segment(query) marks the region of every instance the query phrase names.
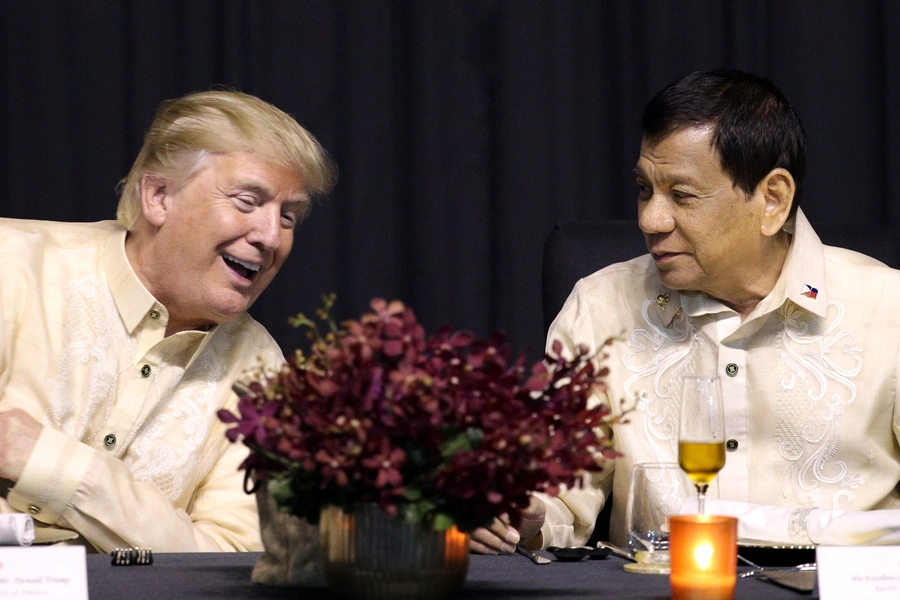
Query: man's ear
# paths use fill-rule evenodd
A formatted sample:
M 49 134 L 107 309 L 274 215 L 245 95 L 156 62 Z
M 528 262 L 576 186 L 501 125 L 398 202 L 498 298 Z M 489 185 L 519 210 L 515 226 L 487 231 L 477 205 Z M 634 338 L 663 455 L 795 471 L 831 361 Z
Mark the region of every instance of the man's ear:
M 161 227 L 165 221 L 171 206 L 171 199 L 166 180 L 157 175 L 149 174 L 144 174 L 140 181 L 140 198 L 142 214 L 148 222 L 157 227 Z
M 765 202 L 760 226 L 762 235 L 769 237 L 776 235 L 782 228 L 790 215 L 791 208 L 796 190 L 796 184 L 790 172 L 783 168 L 775 168 L 762 179 L 757 187 L 757 192 L 761 194 Z

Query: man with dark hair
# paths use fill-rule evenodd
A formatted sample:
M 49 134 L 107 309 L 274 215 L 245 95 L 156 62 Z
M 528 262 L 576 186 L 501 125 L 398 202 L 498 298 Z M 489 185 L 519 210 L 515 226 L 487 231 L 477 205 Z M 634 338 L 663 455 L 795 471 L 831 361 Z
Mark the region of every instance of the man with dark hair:
M 632 468 L 638 462 L 677 462 L 680 401 L 683 378 L 688 375 L 718 376 L 723 382 L 728 460 L 712 486 L 722 500 L 784 508 L 789 515 L 761 532 L 767 539 L 800 543 L 817 542 L 806 521 L 813 509 L 900 509 L 900 413 L 897 394 L 900 351 L 899 272 L 856 252 L 823 245 L 797 205 L 804 167 L 804 135 L 798 118 L 778 88 L 763 78 L 737 71 L 718 70 L 694 73 L 669 85 L 649 102 L 643 117 L 644 136 L 635 172 L 638 191 L 638 220 L 650 254 L 608 267 L 579 281 L 550 329 L 547 344 L 558 338 L 569 348 L 581 343 L 597 351 L 610 336 L 618 339 L 606 348 L 611 408 L 634 408 L 625 423 L 614 426 L 614 440 L 622 455 L 606 478 L 553 499 L 542 497 L 546 512 L 541 531 L 530 544 L 565 546 L 585 543 L 609 491 L 613 490 L 611 541 L 625 543 L 625 502 Z M 497 550 L 510 531 L 502 523 L 475 535 L 484 546 Z

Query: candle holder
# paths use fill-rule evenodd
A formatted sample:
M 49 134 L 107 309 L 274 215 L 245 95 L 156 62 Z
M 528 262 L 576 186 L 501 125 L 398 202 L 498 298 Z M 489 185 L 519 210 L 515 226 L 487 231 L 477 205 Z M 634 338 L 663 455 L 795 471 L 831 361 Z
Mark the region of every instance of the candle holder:
M 670 580 L 673 600 L 733 600 L 736 580 L 737 558 L 737 518 L 708 515 L 682 515 L 669 517 L 669 540 L 671 560 Z

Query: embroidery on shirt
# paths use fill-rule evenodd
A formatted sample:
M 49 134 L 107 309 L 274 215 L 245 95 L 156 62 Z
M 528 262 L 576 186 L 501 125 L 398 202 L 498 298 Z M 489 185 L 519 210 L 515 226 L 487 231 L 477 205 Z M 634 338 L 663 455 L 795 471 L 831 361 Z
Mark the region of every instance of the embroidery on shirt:
M 161 365 L 157 370 L 157 375 L 159 403 L 131 440 L 128 453 L 123 459 L 137 480 L 152 483 L 173 503 L 185 502 L 185 490 L 190 494 L 218 457 L 200 450 L 207 441 L 211 429 L 218 422 L 215 413 L 221 407 L 215 400 L 219 384 L 226 375 L 223 344 L 230 344 L 230 336 L 220 329 L 187 371 L 170 365 Z
M 234 348 L 249 345 L 249 333 L 231 335 L 228 325 L 223 325 L 213 334 L 213 338 L 196 358 L 187 371 L 171 365 L 161 365 L 157 370 L 159 403 L 130 441 L 129 452 L 122 458 L 137 480 L 152 483 L 176 506 L 186 506 L 196 488 L 208 473 L 227 445 L 223 427 L 216 415 L 230 389 L 221 385 L 223 380 L 235 374 L 229 371 L 227 357 Z M 284 359 L 269 350 L 264 350 L 257 359 L 268 365 L 280 365 Z M 242 363 L 238 368 L 250 367 Z
M 625 368 L 633 374 L 626 379 L 624 386 L 626 397 L 637 399 L 635 415 L 629 418 L 634 424 L 638 439 L 644 451 L 656 461 L 671 461 L 677 457 L 678 419 L 683 377 L 694 372 L 693 366 L 698 344 L 691 320 L 680 311 L 667 328 L 654 320 L 649 312 L 652 308 L 655 312 L 655 302 L 647 299 L 642 306 L 642 317 L 648 328 L 635 328 L 626 342 L 630 350 L 621 357 Z
M 842 444 L 842 422 L 846 409 L 856 399 L 857 388 L 853 378 L 861 371 L 862 359 L 857 334 L 846 329 L 839 329 L 844 319 L 845 309 L 841 302 L 829 301 L 826 322 L 788 302 L 779 312 L 780 331 L 776 337 L 782 393 L 778 404 L 777 433 L 780 454 L 789 464 L 782 476 L 782 494 L 800 505 L 830 506 L 835 509 L 844 508 L 853 498 L 853 491 L 865 481 L 856 473 L 850 474 L 846 462 L 834 459 Z
M 118 316 L 116 305 L 108 286 L 101 284 L 95 275 L 70 282 L 64 291 L 63 300 L 67 308 L 63 336 L 63 345 L 56 377 L 48 377 L 49 405 L 44 424 L 89 444 L 109 417 L 120 358 L 129 349 L 127 334 Z M 84 403 L 74 403 L 71 398 L 84 398 Z

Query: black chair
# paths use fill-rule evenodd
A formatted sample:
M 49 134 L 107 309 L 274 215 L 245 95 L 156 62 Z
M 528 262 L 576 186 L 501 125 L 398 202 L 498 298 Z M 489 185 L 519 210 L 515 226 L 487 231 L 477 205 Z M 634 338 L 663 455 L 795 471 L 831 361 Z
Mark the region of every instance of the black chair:
M 900 247 L 895 231 L 891 228 L 878 225 L 839 225 L 831 224 L 818 226 L 812 224 L 823 243 L 827 245 L 850 249 L 872 257 L 894 268 L 900 267 Z
M 565 222 L 556 225 L 545 243 L 543 253 L 542 285 L 544 325 L 546 330 L 556 316 L 578 280 L 613 263 L 625 261 L 648 252 L 643 237 L 635 221 L 587 221 L 583 222 Z
M 647 252 L 645 243 L 636 221 L 586 221 L 582 222 L 566 222 L 556 225 L 544 244 L 542 276 L 543 312 L 545 330 L 549 328 L 577 281 L 581 278 L 614 263 L 629 260 Z M 852 249 L 875 258 L 891 266 L 900 266 L 900 247 L 892 230 L 883 226 L 861 225 L 822 225 L 814 228 L 824 244 Z M 590 544 L 600 539 L 608 540 L 610 514 L 612 502 L 608 501 L 598 518 Z
M 579 279 L 613 263 L 625 261 L 647 252 L 643 236 L 635 221 L 597 221 L 593 222 L 567 222 L 556 225 L 545 243 L 543 254 L 542 283 L 544 324 L 546 331 L 558 313 L 575 284 Z M 611 495 L 598 517 L 588 544 L 592 546 L 599 540 L 608 541 L 612 503 Z

